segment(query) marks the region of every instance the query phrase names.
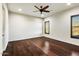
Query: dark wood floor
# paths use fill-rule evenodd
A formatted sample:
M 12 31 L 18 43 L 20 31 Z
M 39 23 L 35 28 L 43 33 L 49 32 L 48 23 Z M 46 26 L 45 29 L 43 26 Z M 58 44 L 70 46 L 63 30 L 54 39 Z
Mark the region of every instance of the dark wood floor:
M 79 46 L 77 46 L 70 44 L 58 41 L 54 40 L 55 39 L 51 39 L 44 37 L 37 37 L 39 38 L 35 38 L 22 40 L 17 41 L 9 42 L 7 48 L 6 47 L 6 51 L 3 52 L 3 56 L 79 56 Z

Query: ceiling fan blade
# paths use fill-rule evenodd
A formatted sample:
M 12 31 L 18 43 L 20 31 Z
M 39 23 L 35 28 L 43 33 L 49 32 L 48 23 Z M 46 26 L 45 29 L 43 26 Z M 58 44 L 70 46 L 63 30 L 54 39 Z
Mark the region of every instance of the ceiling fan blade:
M 51 11 L 45 10 L 43 11 L 45 12 L 49 12 Z
M 43 8 L 43 9 L 47 9 L 49 6 L 48 5 Z
M 33 6 L 38 9 L 40 9 L 36 6 Z

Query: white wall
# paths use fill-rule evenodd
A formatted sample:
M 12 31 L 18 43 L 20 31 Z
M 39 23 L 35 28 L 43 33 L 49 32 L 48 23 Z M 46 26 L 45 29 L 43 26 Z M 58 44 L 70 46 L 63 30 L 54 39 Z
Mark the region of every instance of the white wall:
M 77 45 L 79 45 L 79 39 L 70 38 L 70 30 L 71 26 L 70 28 L 71 23 L 70 25 L 71 21 L 70 16 L 73 15 L 79 14 L 79 7 L 77 7 L 75 8 L 61 12 L 46 18 L 45 21 L 49 20 L 50 22 L 50 34 L 49 35 L 45 34 L 44 35 L 44 36 L 58 40 L 66 42 Z
M 25 39 L 34 37 L 38 37 L 42 35 L 42 19 L 38 18 L 25 15 L 18 14 L 16 13 L 10 12 L 9 15 L 9 41 L 12 41 Z
M 2 4 L 0 2 L 0 57 L 2 54 Z

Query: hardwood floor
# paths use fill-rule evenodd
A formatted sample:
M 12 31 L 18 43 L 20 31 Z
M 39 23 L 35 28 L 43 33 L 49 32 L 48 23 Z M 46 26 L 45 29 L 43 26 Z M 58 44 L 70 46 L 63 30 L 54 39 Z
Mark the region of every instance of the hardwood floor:
M 44 37 L 37 37 L 39 38 L 35 38 L 22 40 L 9 42 L 7 47 L 5 51 L 3 52 L 3 56 L 79 56 L 79 46 L 74 45 L 63 42 L 62 42 L 52 39 Z

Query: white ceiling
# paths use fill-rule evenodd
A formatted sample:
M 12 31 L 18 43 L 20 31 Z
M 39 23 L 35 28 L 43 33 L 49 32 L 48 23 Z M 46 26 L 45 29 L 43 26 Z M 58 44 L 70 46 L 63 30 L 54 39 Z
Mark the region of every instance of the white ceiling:
M 73 3 L 70 5 L 69 6 L 65 3 L 8 3 L 8 7 L 9 11 L 14 12 L 15 12 L 28 15 L 32 16 L 41 17 L 43 16 L 41 16 L 40 12 L 32 12 L 38 10 L 33 6 L 35 5 L 39 7 L 39 6 L 43 5 L 44 6 L 49 5 L 49 8 L 46 10 L 51 10 L 51 12 L 47 13 L 43 13 L 44 16 L 43 17 L 47 17 L 58 12 L 59 12 L 72 8 L 79 6 L 79 4 L 77 3 Z M 18 9 L 22 9 L 22 11 L 18 11 Z

